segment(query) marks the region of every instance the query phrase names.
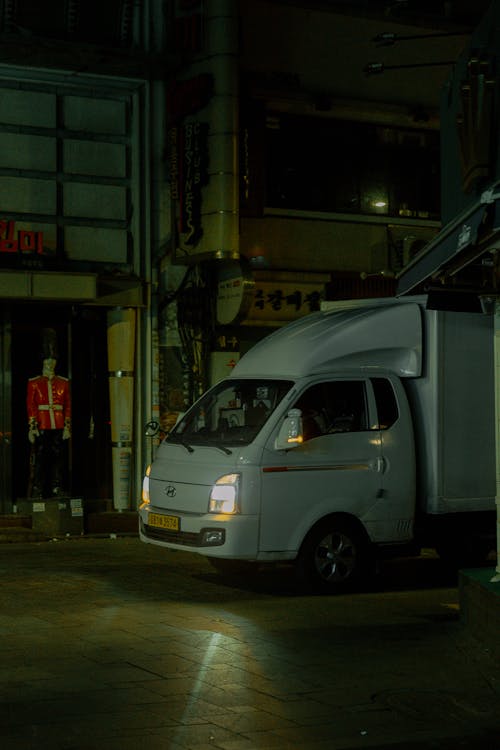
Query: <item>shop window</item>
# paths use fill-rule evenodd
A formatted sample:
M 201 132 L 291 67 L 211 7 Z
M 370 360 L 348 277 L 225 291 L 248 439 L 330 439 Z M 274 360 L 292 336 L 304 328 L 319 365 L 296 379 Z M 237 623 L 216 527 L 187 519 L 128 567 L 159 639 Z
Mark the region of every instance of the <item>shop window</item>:
M 340 121 L 288 115 L 268 117 L 266 128 L 266 207 L 298 210 L 438 220 L 440 212 L 440 170 L 439 137 L 438 132 L 396 128 L 367 123 Z

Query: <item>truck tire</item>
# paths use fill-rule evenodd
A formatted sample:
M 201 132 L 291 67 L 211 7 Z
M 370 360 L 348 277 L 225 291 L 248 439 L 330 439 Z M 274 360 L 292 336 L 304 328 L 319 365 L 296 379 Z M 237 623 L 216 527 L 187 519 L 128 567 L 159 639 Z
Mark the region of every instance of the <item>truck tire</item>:
M 368 575 L 372 558 L 369 541 L 350 519 L 332 517 L 321 522 L 312 529 L 304 541 L 296 561 L 296 572 L 299 583 L 319 593 L 341 593 L 352 589 Z

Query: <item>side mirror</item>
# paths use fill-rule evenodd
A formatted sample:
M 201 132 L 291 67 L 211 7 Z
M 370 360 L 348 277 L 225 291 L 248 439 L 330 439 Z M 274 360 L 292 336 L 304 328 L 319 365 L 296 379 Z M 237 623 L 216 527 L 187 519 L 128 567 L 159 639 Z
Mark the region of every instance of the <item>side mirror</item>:
M 291 409 L 288 413 L 278 432 L 275 442 L 275 450 L 287 450 L 298 447 L 303 441 L 303 436 L 302 413 L 300 409 Z
M 160 429 L 160 425 L 157 421 L 153 420 L 148 422 L 145 426 L 145 437 L 155 437 L 159 433 Z

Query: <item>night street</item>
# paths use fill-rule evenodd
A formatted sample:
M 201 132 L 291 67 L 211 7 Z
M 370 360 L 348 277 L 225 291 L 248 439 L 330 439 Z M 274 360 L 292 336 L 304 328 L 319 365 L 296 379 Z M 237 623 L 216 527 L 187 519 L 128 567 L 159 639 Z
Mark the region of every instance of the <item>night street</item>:
M 387 562 L 369 590 L 341 596 L 305 596 L 296 590 L 289 570 L 267 571 L 243 578 L 219 575 L 204 558 L 143 545 L 134 537 L 118 538 L 86 538 L 38 543 L 0 544 L 0 564 L 2 576 L 0 746 L 5 750 L 59 748 L 85 750 L 221 749 L 234 750 L 312 748 L 327 750 L 358 748 L 405 750 L 478 748 L 492 750 L 500 749 L 500 682 L 497 663 L 465 633 L 459 619 L 457 582 L 430 553 L 419 559 Z
M 500 563 L 500 453 L 500 0 L 237 0 L 0 0 L 0 750 L 500 750 Z M 248 565 L 217 567 L 193 549 Z M 380 556 L 423 548 L 422 556 L 380 561 Z

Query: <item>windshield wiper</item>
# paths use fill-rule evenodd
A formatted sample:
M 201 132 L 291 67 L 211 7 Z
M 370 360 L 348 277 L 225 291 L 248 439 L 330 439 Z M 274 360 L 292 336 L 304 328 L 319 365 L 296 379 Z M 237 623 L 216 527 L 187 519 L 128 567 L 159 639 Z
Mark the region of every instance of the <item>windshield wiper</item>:
M 177 438 L 175 439 L 170 438 L 169 442 L 171 442 L 174 444 L 178 444 L 183 446 L 189 453 L 193 453 L 194 452 L 194 448 L 186 442 L 179 436 L 174 436 Z
M 227 455 L 232 455 L 232 451 L 226 447 L 224 446 L 218 445 L 214 445 L 211 447 L 214 447 L 222 451 L 223 452 Z
M 197 445 L 203 445 L 207 447 L 212 447 L 220 450 L 227 455 L 232 455 L 232 451 L 225 446 L 220 445 L 208 442 L 202 442 L 200 443 L 194 443 Z M 170 442 L 182 445 L 190 453 L 194 452 L 194 448 L 179 436 L 172 436 L 176 439 L 170 439 Z

